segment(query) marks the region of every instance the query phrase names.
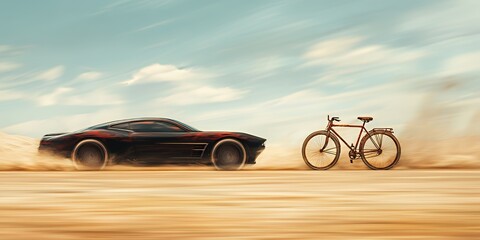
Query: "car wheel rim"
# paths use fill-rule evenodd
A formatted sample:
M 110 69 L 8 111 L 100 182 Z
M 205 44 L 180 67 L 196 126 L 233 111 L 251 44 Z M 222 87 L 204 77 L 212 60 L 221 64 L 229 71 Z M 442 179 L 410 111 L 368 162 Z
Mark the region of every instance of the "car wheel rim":
M 73 160 L 75 167 L 79 170 L 99 170 L 103 169 L 106 165 L 107 161 L 107 157 L 106 150 L 103 146 L 98 144 L 94 142 L 89 142 L 85 143 L 80 143 L 76 148 L 74 152 Z
M 230 141 L 226 140 L 228 141 L 218 143 L 214 151 L 213 157 L 215 168 L 223 170 L 236 170 L 242 168 L 245 162 L 245 152 L 242 146 L 235 141 Z

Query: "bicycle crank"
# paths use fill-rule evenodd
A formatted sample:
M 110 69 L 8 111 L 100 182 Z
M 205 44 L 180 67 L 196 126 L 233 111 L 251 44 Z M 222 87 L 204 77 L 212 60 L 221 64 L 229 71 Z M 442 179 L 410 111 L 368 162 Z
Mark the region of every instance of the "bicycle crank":
M 353 160 L 357 158 L 356 157 L 357 155 L 355 151 L 351 150 L 349 152 L 350 163 L 353 163 Z

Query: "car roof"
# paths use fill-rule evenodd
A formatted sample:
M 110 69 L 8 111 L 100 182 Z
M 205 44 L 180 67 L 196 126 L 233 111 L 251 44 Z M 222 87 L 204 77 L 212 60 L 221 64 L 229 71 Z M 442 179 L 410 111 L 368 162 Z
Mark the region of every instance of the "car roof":
M 138 121 L 149 121 L 147 120 L 154 121 L 160 121 L 164 120 L 166 121 L 170 121 L 177 122 L 174 120 L 166 118 L 148 117 L 143 117 L 141 118 L 134 118 L 117 120 L 99 124 L 89 127 L 91 129 L 102 128 L 108 126 L 115 125 L 123 123 Z
M 114 125 L 131 122 L 140 121 L 164 121 L 176 123 L 182 126 L 194 131 L 198 131 L 198 130 L 179 121 L 167 118 L 151 117 L 144 117 L 140 118 L 134 118 L 118 120 L 108 122 L 92 126 L 87 129 L 95 129 L 104 128 L 109 126 Z

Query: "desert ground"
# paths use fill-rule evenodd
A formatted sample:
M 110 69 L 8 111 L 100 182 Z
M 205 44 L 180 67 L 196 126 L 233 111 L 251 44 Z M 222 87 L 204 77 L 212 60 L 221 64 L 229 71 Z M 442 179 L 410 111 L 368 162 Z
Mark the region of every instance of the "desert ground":
M 90 172 L 54 171 L 0 171 L 0 239 L 161 239 L 319 239 L 324 237 L 332 239 L 402 239 L 409 237 L 420 239 L 478 239 L 480 235 L 480 172 L 467 170 L 408 170 L 386 171 L 342 170 L 322 171 L 287 170 L 222 172 L 205 170 L 187 171 L 162 171 L 157 169 L 150 171 L 112 171 Z
M 480 239 L 480 162 L 478 157 L 480 138 L 476 137 L 433 142 L 417 141 L 403 139 L 403 153 L 398 167 L 388 171 L 369 171 L 360 160 L 351 165 L 344 155 L 333 169 L 326 171 L 308 170 L 299 153 L 299 149 L 286 149 L 269 145 L 256 164 L 241 171 L 226 172 L 214 170 L 210 167 L 176 167 L 137 168 L 125 166 L 110 167 L 103 171 L 75 171 L 70 161 L 37 154 L 38 140 L 26 137 L 0 133 L 0 192 L 0 239 L 185 239 L 403 239 L 407 238 L 426 239 Z

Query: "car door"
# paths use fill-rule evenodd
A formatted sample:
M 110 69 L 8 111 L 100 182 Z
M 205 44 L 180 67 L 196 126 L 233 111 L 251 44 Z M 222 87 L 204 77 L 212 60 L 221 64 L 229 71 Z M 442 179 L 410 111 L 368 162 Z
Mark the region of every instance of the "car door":
M 132 138 L 135 148 L 135 152 L 136 158 L 140 161 L 150 163 L 174 163 L 181 159 L 190 158 L 192 149 L 190 144 L 187 144 L 185 140 L 188 136 L 189 132 L 180 126 L 170 122 L 155 120 L 139 121 L 130 123 L 130 129 L 133 131 Z

